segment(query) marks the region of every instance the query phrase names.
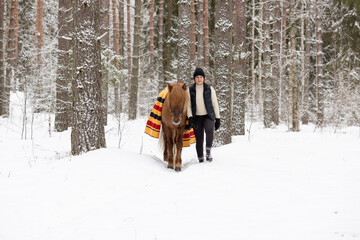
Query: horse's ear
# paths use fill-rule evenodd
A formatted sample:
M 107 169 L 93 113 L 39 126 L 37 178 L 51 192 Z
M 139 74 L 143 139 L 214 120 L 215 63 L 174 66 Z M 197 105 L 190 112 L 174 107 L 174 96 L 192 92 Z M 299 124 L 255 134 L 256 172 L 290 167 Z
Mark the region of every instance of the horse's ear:
M 173 87 L 173 86 L 168 83 L 167 82 L 167 86 L 169 90 L 170 93 L 171 91 Z
M 184 83 L 182 87 L 185 91 L 187 88 L 186 83 L 185 85 Z

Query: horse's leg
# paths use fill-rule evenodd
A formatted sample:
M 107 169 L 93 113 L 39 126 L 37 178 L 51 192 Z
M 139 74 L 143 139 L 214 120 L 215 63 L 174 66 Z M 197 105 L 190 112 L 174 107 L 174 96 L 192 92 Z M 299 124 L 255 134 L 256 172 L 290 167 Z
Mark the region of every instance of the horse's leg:
M 174 169 L 174 156 L 173 149 L 174 145 L 171 138 L 167 140 L 169 141 L 167 147 L 168 145 L 167 149 L 168 159 L 168 168 L 170 168 Z
M 168 168 L 174 168 L 173 157 L 173 147 L 172 134 L 172 130 L 169 128 L 165 126 L 163 130 L 164 130 L 164 147 L 165 145 L 164 152 L 164 159 L 165 161 L 165 158 L 168 163 Z
M 162 135 L 163 139 L 163 160 L 167 162 L 168 162 L 168 147 L 167 132 L 166 134 L 165 130 L 163 126 L 163 137 Z
M 176 133 L 176 137 L 175 141 L 176 147 L 176 154 L 175 167 L 175 171 L 181 171 L 182 164 L 182 160 L 181 157 L 183 144 L 182 142 L 183 130 L 181 128 L 177 128 Z

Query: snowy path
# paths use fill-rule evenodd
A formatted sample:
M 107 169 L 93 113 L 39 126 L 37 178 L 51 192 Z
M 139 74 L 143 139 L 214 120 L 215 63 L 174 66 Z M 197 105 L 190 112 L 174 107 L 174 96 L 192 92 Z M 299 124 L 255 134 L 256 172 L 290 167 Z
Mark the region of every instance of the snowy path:
M 78 157 L 68 157 L 68 133 L 55 135 L 51 138 L 38 138 L 34 152 L 33 143 L 12 138 L 0 140 L 0 148 L 2 155 L 0 162 L 0 240 L 35 240 L 146 239 L 208 239 L 244 239 L 305 240 L 360 239 L 360 144 L 359 129 L 349 128 L 346 133 L 314 132 L 312 127 L 304 127 L 300 133 L 287 132 L 282 126 L 277 129 L 264 129 L 259 125 L 253 125 L 251 135 L 235 137 L 233 144 L 213 149 L 213 163 L 197 163 L 193 146 L 183 151 L 184 165 L 182 172 L 177 173 L 166 168 L 157 149 L 157 141 L 142 135 L 145 119 L 129 122 L 124 132 L 122 149 L 117 149 L 117 138 L 109 130 L 107 136 L 108 148 L 88 153 Z M 143 151 L 140 156 L 139 149 L 143 141 Z

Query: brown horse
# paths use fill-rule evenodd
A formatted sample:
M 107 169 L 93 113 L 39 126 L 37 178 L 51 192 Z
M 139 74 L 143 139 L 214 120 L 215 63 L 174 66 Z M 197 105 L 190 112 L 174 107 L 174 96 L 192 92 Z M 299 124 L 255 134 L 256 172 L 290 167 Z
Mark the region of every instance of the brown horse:
M 174 169 L 175 164 L 175 171 L 181 171 L 181 167 L 182 163 L 181 156 L 183 144 L 182 140 L 183 134 L 185 130 L 185 125 L 187 113 L 188 98 L 187 87 L 185 84 L 176 82 L 172 84 L 167 84 L 169 91 L 165 99 L 162 110 L 162 118 L 161 122 L 163 138 L 164 157 L 164 161 L 168 161 L 168 168 Z

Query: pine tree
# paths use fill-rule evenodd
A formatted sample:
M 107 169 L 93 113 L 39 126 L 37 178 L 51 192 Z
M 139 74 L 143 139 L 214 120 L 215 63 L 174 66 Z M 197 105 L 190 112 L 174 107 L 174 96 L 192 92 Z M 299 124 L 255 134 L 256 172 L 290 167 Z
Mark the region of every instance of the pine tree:
M 138 99 L 137 95 L 138 93 L 139 73 L 139 69 L 140 47 L 140 43 L 141 19 L 141 0 L 135 0 L 135 13 L 134 32 L 133 53 L 132 60 L 133 58 L 131 77 L 129 105 L 129 119 L 132 120 L 136 119 L 137 113 L 137 109 Z
M 278 125 L 279 123 L 279 106 L 280 98 L 279 100 L 280 91 L 279 86 L 280 88 L 279 80 L 280 82 L 281 61 L 280 62 L 281 56 L 281 18 L 281 0 L 276 0 L 274 4 L 274 11 L 273 37 L 273 41 L 272 46 L 273 44 L 272 59 L 272 75 L 273 79 L 272 92 L 272 111 L 271 115 L 272 115 L 271 119 L 273 124 Z
M 110 0 L 101 0 L 101 31 L 102 55 L 102 59 L 103 59 L 107 62 L 109 62 L 110 39 L 110 4 Z M 102 90 L 103 108 L 103 112 L 104 124 L 107 125 L 108 106 L 109 84 L 109 73 L 108 68 L 107 70 L 105 66 L 102 66 L 103 69 L 102 74 Z
M 316 124 L 319 126 L 323 126 L 324 122 L 324 97 L 323 93 L 324 89 L 323 76 L 323 62 L 322 55 L 323 57 L 322 48 L 322 6 L 320 0 L 315 0 L 315 13 L 316 11 L 315 20 L 315 31 L 316 41 L 315 45 L 316 57 L 315 67 L 316 65 L 315 84 L 315 89 L 316 109 L 316 113 L 317 117 Z
M 18 0 L 11 0 L 10 7 L 10 22 L 8 32 L 7 55 L 6 60 L 7 58 L 6 71 L 6 78 L 4 91 L 3 98 L 3 103 L 5 103 L 3 106 L 3 112 L 5 116 L 10 114 L 9 110 L 10 100 L 10 93 L 12 85 L 15 81 L 17 72 L 18 60 Z
M 178 81 L 181 82 L 191 84 L 190 69 L 191 64 L 190 61 L 190 56 L 191 52 L 190 49 L 191 41 L 190 37 L 191 23 L 191 0 L 178 0 L 179 16 L 179 24 L 178 33 L 179 31 L 178 40 Z
M 234 71 L 233 98 L 232 131 L 232 135 L 245 135 L 245 108 L 246 86 L 246 58 L 245 58 L 247 49 L 246 48 L 246 32 L 247 28 L 246 27 L 247 23 L 246 18 L 246 0 L 236 0 L 234 8 L 235 10 L 234 23 L 235 21 L 234 30 L 234 50 L 235 48 L 233 64 Z
M 4 53 L 3 49 L 4 37 L 4 26 L 5 4 L 5 0 L 0 0 L 0 116 L 4 115 L 3 108 L 6 103 L 3 99 L 4 97 L 4 90 L 5 92 L 4 85 Z
M 204 0 L 198 0 L 197 3 L 197 18 L 198 16 L 197 23 L 198 26 L 197 31 L 197 66 L 200 67 L 204 68 L 204 54 L 205 56 L 204 47 L 204 39 L 205 33 L 204 29 L 205 25 L 204 14 L 205 16 L 204 7 Z
M 217 1 L 215 17 L 216 21 L 215 28 L 215 45 L 217 46 L 217 50 L 215 54 L 215 67 L 216 91 L 220 109 L 220 113 L 222 121 L 222 127 L 218 131 L 217 137 L 215 140 L 215 145 L 222 145 L 231 143 L 231 112 L 229 105 L 231 102 L 231 70 L 232 48 L 232 29 L 233 25 L 232 12 L 232 1 L 226 0 Z
M 191 10 L 190 19 L 191 23 L 190 38 L 190 62 L 191 68 L 189 69 L 194 69 L 196 65 L 196 32 L 195 13 L 195 0 L 191 0 Z
M 150 79 L 154 79 L 155 67 L 155 62 L 154 64 L 155 59 L 154 40 L 154 22 L 155 0 L 150 0 L 150 20 L 149 24 L 150 24 L 149 28 L 150 42 L 150 60 L 149 69 L 150 73 L 149 75 Z
M 163 61 L 164 45 L 164 0 L 160 0 L 159 5 L 159 27 L 158 31 L 159 36 L 158 41 L 158 61 L 157 68 L 159 80 L 158 83 L 158 92 L 159 92 L 163 89 L 165 85 L 164 78 L 164 65 Z
M 290 35 L 289 39 L 290 43 L 290 51 L 291 57 L 289 79 L 290 79 L 292 99 L 292 130 L 295 131 L 299 131 L 299 115 L 298 104 L 299 106 L 298 99 L 298 86 L 297 71 L 296 73 L 297 67 L 296 50 L 295 29 L 295 5 L 294 0 L 290 0 L 289 5 L 290 16 L 289 17 L 291 22 L 290 23 Z
M 264 99 L 263 106 L 264 126 L 268 128 L 274 124 L 272 120 L 273 102 L 273 79 L 271 69 L 271 57 L 270 34 L 270 3 L 266 0 L 263 3 L 263 49 L 263 68 L 262 72 L 264 73 L 264 95 L 263 93 Z M 259 61 L 260 63 L 260 58 Z
M 303 72 L 302 79 L 303 77 L 302 84 L 302 109 L 301 120 L 302 124 L 308 124 L 309 122 L 309 110 L 310 88 L 310 52 L 311 44 L 310 46 L 311 41 L 310 36 L 311 38 L 310 19 L 310 8 L 311 2 L 308 0 L 306 0 L 304 5 L 304 13 L 306 13 L 304 17 L 304 29 L 305 33 L 303 33 L 304 37 L 305 45 L 305 51 L 303 57 Z
M 205 70 L 206 74 L 208 74 L 210 69 L 210 50 L 209 31 L 209 18 L 208 20 L 209 11 L 208 0 L 204 0 L 204 37 L 205 41 L 204 46 L 205 53 L 204 54 L 204 58 Z
M 71 115 L 70 111 L 71 107 L 70 97 L 70 91 L 69 87 L 71 82 L 72 73 L 71 66 L 71 23 L 71 1 L 65 0 L 59 0 L 58 24 L 59 24 L 58 51 L 58 65 L 56 83 L 56 100 L 55 123 L 55 131 L 61 132 L 67 130 L 71 123 L 70 124 Z
M 119 18 L 117 18 L 117 14 L 118 12 L 116 6 L 116 0 L 112 0 L 112 9 L 113 35 L 112 33 L 113 39 L 112 43 L 113 47 L 113 54 L 115 55 L 116 59 L 119 59 L 120 55 L 120 49 L 119 28 Z M 121 107 L 119 92 L 119 81 L 118 83 L 116 79 L 113 79 L 114 87 L 114 96 L 115 106 L 114 104 L 115 110 L 115 115 L 118 119 L 120 117 L 120 113 Z M 116 60 L 112 62 L 114 66 L 116 69 L 120 68 L 119 64 L 120 65 L 119 61 Z
M 72 154 L 77 155 L 93 150 L 106 147 L 104 129 L 102 108 L 101 77 L 101 52 L 100 42 L 98 38 L 100 34 L 100 5 L 100 0 L 91 0 L 85 1 L 77 0 L 73 0 L 73 16 L 74 20 L 73 39 L 74 63 L 75 75 L 72 81 L 73 103 L 73 120 L 71 136 Z
M 125 102 L 126 102 L 125 94 L 126 90 L 126 79 L 127 75 L 126 66 L 126 53 L 125 55 L 126 49 L 126 35 L 124 23 L 125 23 L 125 5 L 125 1 L 119 1 L 119 42 L 120 64 L 121 78 L 119 79 L 120 85 L 120 112 L 123 112 Z

